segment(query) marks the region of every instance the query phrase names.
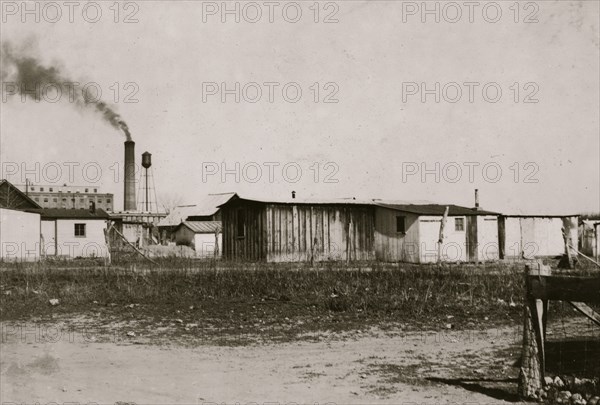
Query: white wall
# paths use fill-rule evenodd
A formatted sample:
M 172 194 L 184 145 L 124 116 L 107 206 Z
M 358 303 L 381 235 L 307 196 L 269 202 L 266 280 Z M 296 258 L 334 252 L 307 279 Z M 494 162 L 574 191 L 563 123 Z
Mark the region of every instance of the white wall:
M 478 245 L 477 249 L 479 261 L 493 261 L 499 259 L 498 222 L 498 218 L 495 216 L 477 216 L 477 231 Z
M 468 257 L 466 241 L 467 223 L 466 217 L 462 216 L 448 216 L 444 231 L 444 237 L 442 247 L 442 261 L 447 262 L 466 262 Z M 421 263 L 429 263 L 437 261 L 439 232 L 442 216 L 421 216 L 419 219 L 420 259 Z M 464 231 L 455 231 L 455 218 L 463 218 Z
M 41 220 L 42 248 L 42 255 L 50 256 L 54 256 L 56 253 L 56 240 L 55 238 L 56 224 L 55 220 Z
M 506 239 L 506 257 L 520 257 L 523 250 L 523 256 L 527 259 L 531 259 L 537 256 L 558 256 L 564 254 L 564 242 L 562 234 L 562 229 L 565 224 L 565 220 L 569 225 L 569 231 L 572 245 L 576 247 L 578 243 L 577 217 L 567 217 L 563 219 L 562 217 L 507 217 L 505 231 Z
M 20 211 L 0 208 L 0 259 L 10 261 L 34 261 L 39 259 L 40 251 L 40 215 L 35 213 L 28 213 Z
M 203 257 L 214 257 L 215 249 L 215 233 L 196 233 L 194 236 L 194 248 L 196 252 L 196 256 Z M 219 233 L 218 238 L 218 257 L 221 257 L 222 251 L 222 235 L 223 234 Z
M 108 249 L 105 241 L 104 230 L 106 227 L 106 221 L 95 219 L 56 219 L 57 249 L 57 255 L 61 256 L 76 257 L 108 257 Z M 86 224 L 86 237 L 75 237 L 75 224 L 80 224 L 82 223 Z

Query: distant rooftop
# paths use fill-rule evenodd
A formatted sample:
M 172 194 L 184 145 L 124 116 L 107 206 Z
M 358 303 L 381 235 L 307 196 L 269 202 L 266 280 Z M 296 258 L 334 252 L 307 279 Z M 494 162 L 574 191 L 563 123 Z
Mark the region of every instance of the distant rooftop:
M 49 208 L 43 209 L 29 209 L 26 211 L 30 212 L 39 213 L 42 219 L 100 219 L 105 220 L 109 219 L 108 213 L 101 209 L 97 209 L 93 212 L 87 209 L 73 209 L 53 208 Z
M 219 194 L 209 194 L 205 196 L 196 204 L 182 205 L 173 208 L 167 216 L 159 222 L 158 226 L 177 226 L 189 217 L 205 217 L 215 215 L 218 211 L 220 206 L 230 200 L 236 193 L 221 193 Z
M 221 231 L 221 221 L 183 221 L 178 227 L 185 226 L 191 230 L 196 233 L 214 233 L 217 231 Z
M 451 204 L 391 204 L 383 202 L 376 202 L 376 205 L 379 206 L 395 210 L 413 213 L 420 215 L 439 216 L 444 214 L 446 207 L 449 207 L 448 216 L 470 216 L 493 215 L 499 215 L 501 214 L 481 209 L 470 208 Z

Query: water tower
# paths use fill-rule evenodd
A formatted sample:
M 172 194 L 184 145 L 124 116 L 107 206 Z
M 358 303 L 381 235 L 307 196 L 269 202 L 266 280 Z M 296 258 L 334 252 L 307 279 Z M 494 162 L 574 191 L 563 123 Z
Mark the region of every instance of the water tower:
M 157 212 L 158 210 L 156 199 L 156 195 L 154 183 L 151 159 L 152 154 L 146 151 L 142 155 L 142 168 L 143 168 L 139 184 L 138 195 L 138 210 L 148 212 Z

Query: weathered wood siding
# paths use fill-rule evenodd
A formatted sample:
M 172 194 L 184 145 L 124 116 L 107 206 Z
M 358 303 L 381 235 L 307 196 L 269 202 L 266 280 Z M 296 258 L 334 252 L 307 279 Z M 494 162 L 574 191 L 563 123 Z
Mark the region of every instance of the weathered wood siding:
M 225 258 L 236 260 L 265 260 L 271 262 L 325 261 L 334 260 L 371 260 L 375 259 L 374 238 L 374 212 L 372 207 L 353 205 L 252 203 L 235 200 L 222 208 L 223 234 L 223 254 Z M 246 234 L 242 238 L 238 234 L 238 218 L 242 214 Z
M 269 204 L 266 209 L 267 231 L 267 260 L 274 262 L 305 261 L 356 260 L 374 260 L 374 220 L 373 209 L 369 207 L 346 205 L 312 205 L 305 204 L 293 205 Z
M 375 208 L 375 249 L 377 259 L 386 262 L 402 262 L 419 263 L 419 234 L 418 215 L 382 207 Z M 396 218 L 404 215 L 406 231 L 405 233 L 398 233 L 396 227 Z
M 251 204 L 238 201 L 234 201 L 223 207 L 221 211 L 222 219 L 222 223 L 223 257 L 230 260 L 257 261 L 262 260 L 266 260 L 267 256 L 266 245 L 267 232 L 266 223 L 266 206 L 263 204 Z M 243 215 L 244 231 L 244 237 L 239 236 L 237 227 L 238 223 L 238 216 Z

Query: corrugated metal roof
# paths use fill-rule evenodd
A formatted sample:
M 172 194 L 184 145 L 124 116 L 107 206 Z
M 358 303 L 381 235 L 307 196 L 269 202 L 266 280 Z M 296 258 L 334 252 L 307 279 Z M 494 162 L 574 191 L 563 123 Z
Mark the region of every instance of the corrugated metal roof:
M 101 209 L 96 209 L 94 213 L 90 212 L 90 210 L 84 209 L 72 209 L 50 208 L 44 209 L 30 209 L 26 210 L 29 212 L 39 213 L 42 219 L 99 219 L 104 220 L 109 219 L 109 215 L 105 211 Z
M 158 227 L 165 226 L 177 226 L 189 217 L 196 216 L 211 216 L 217 213 L 219 209 L 219 206 L 230 200 L 236 193 L 222 193 L 220 194 L 209 194 L 203 197 L 197 204 L 177 206 L 164 218 L 158 223 Z
M 180 226 L 186 226 L 191 230 L 196 233 L 215 233 L 215 231 L 221 231 L 221 221 L 185 221 L 180 224 Z
M 377 202 L 375 205 L 395 210 L 413 213 L 420 215 L 440 216 L 444 214 L 446 206 L 450 207 L 448 215 L 453 216 L 469 216 L 492 215 L 498 215 L 500 214 L 484 210 L 465 207 L 449 204 L 446 205 L 442 204 L 390 204 L 382 202 Z
M 458 206 L 450 204 L 446 205 L 440 204 L 436 204 L 425 201 L 416 201 L 409 203 L 401 203 L 397 200 L 393 201 L 375 199 L 367 200 L 363 200 L 351 198 L 325 199 L 297 199 L 275 200 L 250 199 L 241 197 L 236 194 L 237 198 L 244 201 L 271 204 L 293 204 L 342 205 L 348 204 L 363 205 L 379 206 L 397 210 L 415 213 L 421 215 L 443 215 L 446 206 L 450 206 L 449 214 L 454 216 L 463 215 L 499 215 L 498 213 L 482 210 L 476 210 L 471 208 Z
M 241 197 L 235 193 L 235 197 L 240 200 L 257 203 L 272 204 L 303 204 L 326 205 L 343 205 L 347 204 L 364 205 L 372 205 L 374 200 L 349 198 L 326 199 L 306 198 L 298 198 L 276 199 L 278 198 L 271 199 L 249 198 Z M 225 201 L 222 205 L 224 205 L 229 201 Z

